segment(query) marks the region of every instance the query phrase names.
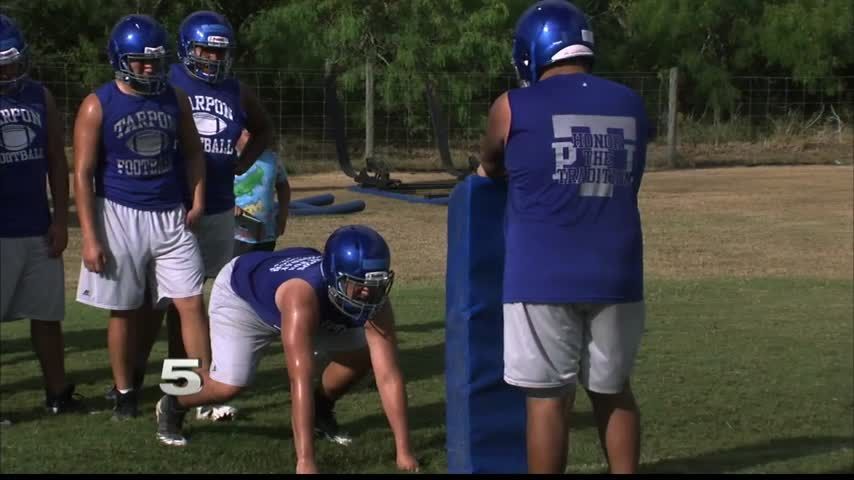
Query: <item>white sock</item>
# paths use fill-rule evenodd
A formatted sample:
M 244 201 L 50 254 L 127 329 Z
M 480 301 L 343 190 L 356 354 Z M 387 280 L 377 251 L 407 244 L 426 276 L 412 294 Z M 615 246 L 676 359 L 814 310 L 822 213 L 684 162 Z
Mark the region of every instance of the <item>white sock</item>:
M 123 395 L 128 393 L 129 392 L 133 390 L 133 388 L 128 388 L 130 389 L 118 389 L 118 392 Z

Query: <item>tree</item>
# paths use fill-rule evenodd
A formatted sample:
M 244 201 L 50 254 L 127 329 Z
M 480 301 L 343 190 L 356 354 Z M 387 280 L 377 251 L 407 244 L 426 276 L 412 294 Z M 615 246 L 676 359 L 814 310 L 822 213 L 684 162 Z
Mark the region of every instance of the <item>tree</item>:
M 468 103 L 490 75 L 509 72 L 509 58 L 510 32 L 508 28 L 508 6 L 501 0 L 411 0 L 404 2 L 388 0 L 370 0 L 359 2 L 344 0 L 295 0 L 283 5 L 275 6 L 254 17 L 245 32 L 247 40 L 253 44 L 257 63 L 271 67 L 313 69 L 335 68 L 341 75 L 344 87 L 351 91 L 359 89 L 363 79 L 366 57 L 371 56 L 378 68 L 378 94 L 388 109 L 398 105 L 407 112 L 406 119 L 411 122 L 424 107 L 423 95 L 424 81 L 429 76 L 444 87 L 441 91 L 448 103 L 463 105 Z M 483 72 L 481 81 L 466 81 L 458 72 Z M 453 112 L 459 119 L 466 120 L 471 113 L 467 107 Z
M 786 1 L 766 4 L 759 27 L 758 38 L 764 55 L 770 64 L 787 72 L 804 82 L 817 84 L 820 76 L 852 74 L 851 68 L 854 63 L 854 44 L 851 40 L 854 17 L 854 7 L 849 0 L 827 0 L 823 1 Z M 821 81 L 821 85 L 833 89 L 841 86 Z

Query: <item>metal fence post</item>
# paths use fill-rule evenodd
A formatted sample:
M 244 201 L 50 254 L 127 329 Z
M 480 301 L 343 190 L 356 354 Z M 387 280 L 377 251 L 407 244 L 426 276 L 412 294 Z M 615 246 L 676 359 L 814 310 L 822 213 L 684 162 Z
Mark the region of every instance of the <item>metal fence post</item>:
M 678 67 L 672 67 L 669 72 L 669 89 L 668 112 L 668 134 L 667 138 L 668 146 L 668 161 L 671 168 L 676 168 L 678 164 L 676 143 L 677 141 L 677 109 L 678 89 L 677 85 L 678 81 Z

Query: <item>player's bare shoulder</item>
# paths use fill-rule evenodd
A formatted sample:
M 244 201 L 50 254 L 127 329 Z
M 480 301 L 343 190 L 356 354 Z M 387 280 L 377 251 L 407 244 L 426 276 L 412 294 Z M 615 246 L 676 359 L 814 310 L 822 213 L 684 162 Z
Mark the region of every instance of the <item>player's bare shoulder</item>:
M 284 313 L 289 310 L 298 309 L 310 309 L 319 312 L 319 300 L 315 289 L 309 282 L 301 278 L 291 278 L 282 283 L 276 290 L 276 296 L 275 301 L 280 312 Z
M 78 110 L 78 118 L 84 117 L 85 118 L 89 118 L 93 116 L 101 117 L 103 108 L 100 100 L 95 93 L 90 93 L 83 100 Z

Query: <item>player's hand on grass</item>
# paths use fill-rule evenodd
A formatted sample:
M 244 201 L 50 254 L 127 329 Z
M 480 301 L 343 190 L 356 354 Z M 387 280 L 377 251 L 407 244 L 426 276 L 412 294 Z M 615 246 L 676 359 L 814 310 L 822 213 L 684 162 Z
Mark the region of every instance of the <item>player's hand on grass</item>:
M 419 466 L 418 462 L 413 455 L 409 453 L 399 454 L 398 453 L 396 462 L 399 470 L 410 472 L 419 472 Z
M 188 211 L 186 217 L 186 226 L 192 230 L 196 228 L 200 221 L 202 217 L 204 212 L 201 208 L 195 207 Z
M 63 252 L 67 246 L 68 240 L 68 233 L 67 226 L 60 225 L 52 223 L 49 228 L 47 233 L 48 253 L 49 257 L 59 257 Z
M 97 240 L 83 241 L 82 258 L 85 267 L 90 271 L 96 273 L 102 273 L 105 268 L 107 259 L 105 250 Z

